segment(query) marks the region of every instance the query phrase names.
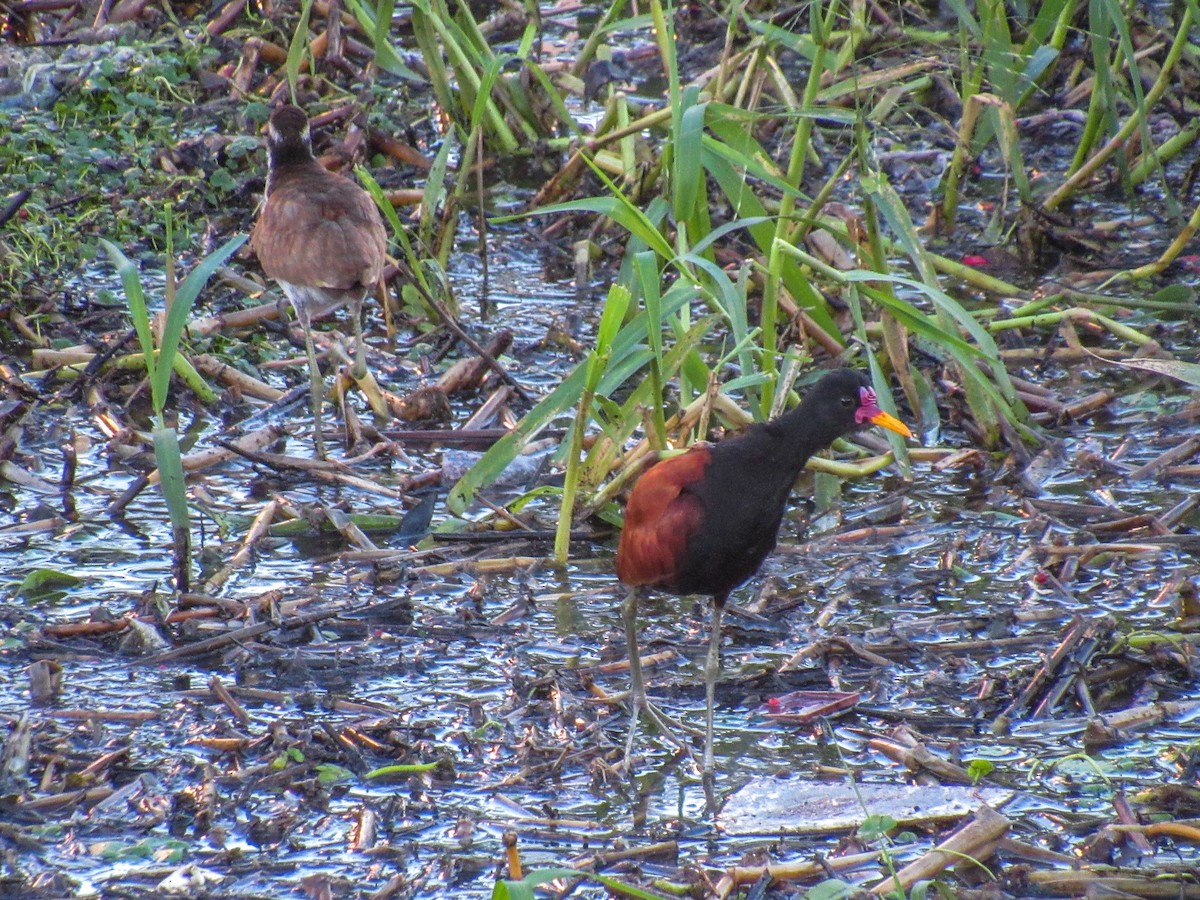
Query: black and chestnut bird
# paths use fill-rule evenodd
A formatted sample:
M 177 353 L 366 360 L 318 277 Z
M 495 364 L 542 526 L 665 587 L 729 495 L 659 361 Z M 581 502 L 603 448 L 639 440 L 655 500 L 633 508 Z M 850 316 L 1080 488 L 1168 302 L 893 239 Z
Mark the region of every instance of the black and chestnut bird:
M 630 660 L 632 718 L 626 752 L 631 752 L 639 716 L 644 711 L 669 733 L 669 721 L 646 699 L 637 644 L 636 607 L 640 588 L 651 588 L 679 595 L 710 595 L 713 601 L 710 641 L 705 672 L 706 694 L 705 746 L 702 772 L 710 797 L 713 766 L 713 712 L 723 608 L 732 590 L 754 575 L 775 545 L 789 495 L 806 461 L 839 437 L 874 424 L 911 438 L 911 432 L 903 423 L 880 409 L 868 376 L 858 371 L 843 368 L 822 376 L 798 407 L 771 422 L 754 425 L 741 434 L 715 444 L 699 443 L 684 453 L 653 463 L 636 483 L 628 501 L 616 559 L 617 576 L 630 590 L 622 606 Z
M 295 105 L 284 105 L 272 112 L 268 128 L 269 168 L 264 203 L 250 239 L 265 274 L 279 283 L 292 305 L 304 333 L 309 367 L 317 455 L 326 457 L 320 417 L 325 391 L 313 344 L 311 319 L 346 304 L 350 308 L 356 344 L 352 375 L 361 380 L 367 373 L 361 318 L 364 296 L 378 284 L 385 264 L 387 237 L 381 216 L 369 194 L 351 180 L 327 170 L 314 158 L 307 115 Z

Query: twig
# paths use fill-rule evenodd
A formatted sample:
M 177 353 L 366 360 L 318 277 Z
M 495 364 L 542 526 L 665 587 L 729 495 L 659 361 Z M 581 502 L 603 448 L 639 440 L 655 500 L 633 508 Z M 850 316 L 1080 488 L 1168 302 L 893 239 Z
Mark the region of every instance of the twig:
M 1077 615 L 1069 624 L 1065 635 L 1060 641 L 1059 645 L 1049 654 L 1019 694 L 997 719 L 992 729 L 998 733 L 1006 733 L 1013 717 L 1028 706 L 1043 686 L 1058 669 L 1067 657 L 1083 639 L 1087 631 L 1088 622 Z
M 266 503 L 255 518 L 242 543 L 238 550 L 224 567 L 208 579 L 204 584 L 203 590 L 207 593 L 213 593 L 220 589 L 234 573 L 244 566 L 251 558 L 255 544 L 267 533 L 279 507 L 279 500 L 272 499 Z
M 341 615 L 348 611 L 348 607 L 342 606 L 338 608 L 291 617 L 277 622 L 261 622 L 147 657 L 132 661 L 136 665 L 155 665 L 174 660 L 208 654 L 231 644 L 237 643 L 272 631 L 298 628 Z
M 982 860 L 992 853 L 983 851 L 1007 833 L 1011 824 L 1008 819 L 985 804 L 975 811 L 973 819 L 932 850 L 891 876 L 884 879 L 870 889 L 872 894 L 883 895 L 898 892 L 907 895 L 908 889 L 920 881 L 931 880 L 951 865 L 972 862 L 982 867 Z

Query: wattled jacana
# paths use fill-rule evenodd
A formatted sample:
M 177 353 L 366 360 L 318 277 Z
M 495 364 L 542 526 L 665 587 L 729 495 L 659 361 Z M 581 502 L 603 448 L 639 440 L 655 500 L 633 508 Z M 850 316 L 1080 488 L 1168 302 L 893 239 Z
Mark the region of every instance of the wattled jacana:
M 740 435 L 716 444 L 700 443 L 683 453 L 652 464 L 635 484 L 628 502 L 616 559 L 617 576 L 630 589 L 622 608 L 630 660 L 632 718 L 626 752 L 631 753 L 639 716 L 643 710 L 663 727 L 664 717 L 647 701 L 637 646 L 636 607 L 640 587 L 648 587 L 679 595 L 709 594 L 713 601 L 710 640 L 705 672 L 706 686 L 705 748 L 702 770 L 706 786 L 710 789 L 713 769 L 713 721 L 715 684 L 718 673 L 722 610 L 732 590 L 752 576 L 775 546 L 789 494 L 807 460 L 839 437 L 874 423 L 909 438 L 912 434 L 902 422 L 879 409 L 869 378 L 858 370 L 842 369 L 823 375 L 797 408 L 770 422 L 753 425 Z
M 263 207 L 251 235 L 251 243 L 266 274 L 279 283 L 294 308 L 306 342 L 317 454 L 326 457 L 321 424 L 324 384 L 316 358 L 311 329 L 312 317 L 349 304 L 357 344 L 352 372 L 360 380 L 367 374 L 361 319 L 363 298 L 379 281 L 384 266 L 387 241 L 383 221 L 371 197 L 353 181 L 327 170 L 313 157 L 309 122 L 304 112 L 294 105 L 282 105 L 271 114 L 268 129 L 269 168 Z

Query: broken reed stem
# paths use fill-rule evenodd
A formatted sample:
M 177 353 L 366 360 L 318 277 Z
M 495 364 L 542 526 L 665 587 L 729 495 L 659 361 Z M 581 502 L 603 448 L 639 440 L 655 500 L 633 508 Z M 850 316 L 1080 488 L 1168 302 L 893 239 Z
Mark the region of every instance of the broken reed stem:
M 907 866 L 872 887 L 869 892 L 878 895 L 886 895 L 896 891 L 907 897 L 908 889 L 920 881 L 931 880 L 951 865 L 961 862 L 973 862 L 983 869 L 982 860 L 994 852 L 995 842 L 1006 834 L 1012 824 L 1008 819 L 985 804 L 976 809 L 973 819 L 937 846 Z

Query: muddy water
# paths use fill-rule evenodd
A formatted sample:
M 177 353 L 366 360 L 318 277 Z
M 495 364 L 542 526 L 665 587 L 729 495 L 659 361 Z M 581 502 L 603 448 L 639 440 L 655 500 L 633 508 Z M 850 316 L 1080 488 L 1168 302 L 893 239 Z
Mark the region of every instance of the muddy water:
M 17 854 L 27 874 L 68 876 L 79 896 L 147 896 L 179 862 L 193 862 L 222 876 L 221 896 L 301 896 L 303 878 L 324 875 L 342 895 L 377 889 L 398 875 L 410 896 L 488 897 L 502 857 L 501 833 L 514 829 L 527 868 L 585 863 L 603 849 L 676 839 L 678 852 L 640 862 L 644 873 L 677 874 L 682 864 L 725 867 L 760 849 L 779 861 L 834 849 L 837 838 L 728 838 L 711 832 L 693 766 L 653 732 L 639 739 L 643 756 L 633 780 L 605 768 L 625 736 L 625 712 L 596 702 L 587 677 L 608 694 L 623 690 L 625 675 L 595 668 L 624 657 L 609 543 L 580 544 L 566 572 L 535 564 L 478 577 L 469 570 L 376 582 L 369 567 L 339 555 L 338 545 L 269 541 L 222 595 L 246 600 L 273 589 L 292 599 L 351 604 L 352 612 L 303 634 L 269 635 L 218 664 L 139 666 L 108 639 L 37 639 L 37 627 L 136 609 L 139 595 L 169 579 L 167 516 L 156 491 L 144 491 L 120 521 L 102 511 L 131 473 L 107 457 L 90 418 L 81 407 L 51 421 L 28 448 L 54 476 L 53 447 L 71 431 L 95 441 L 79 460 L 78 523 L 27 536 L 1 535 L 9 583 L 42 566 L 69 572 L 82 580 L 56 597 L 29 602 L 7 592 L 0 712 L 10 724 L 27 713 L 35 735 L 29 775 L 39 780 L 54 753 L 62 770 L 76 772 L 107 752 L 127 751 L 104 781 L 122 793 L 101 803 L 20 823 L 43 849 Z M 1061 584 L 1045 577 L 1043 545 L 1090 539 L 1070 525 L 1031 518 L 1001 459 L 985 457 L 981 469 L 939 471 L 918 463 L 912 485 L 886 473 L 843 487 L 841 508 L 814 514 L 799 500 L 762 575 L 733 598 L 760 613 L 730 618 L 716 722 L 719 790 L 725 796 L 756 775 L 854 771 L 865 781 L 905 784 L 912 777 L 869 742 L 903 720 L 952 759 L 987 759 L 1017 795 L 1006 811 L 1036 844 L 1068 851 L 1062 828 L 1110 818 L 1113 791 L 1157 785 L 1176 777 L 1178 756 L 1195 738 L 1194 718 L 1142 731 L 1082 762 L 1080 729 L 1064 721 L 1085 714 L 1070 696 L 1044 721 L 1019 716 L 1011 736 L 993 736 L 991 724 L 1075 617 L 1111 616 L 1116 627 L 1103 652 L 1154 667 L 1117 636 L 1170 628 L 1177 611 L 1171 580 L 1196 574 L 1187 546 L 1095 561 Z M 1111 380 L 1123 393 L 1101 419 L 1051 429 L 1062 445 L 1042 496 L 1085 504 L 1112 502 L 1129 512 L 1160 513 L 1191 494 L 1192 484 L 1127 483 L 1076 467 L 1082 448 L 1138 467 L 1179 439 L 1147 424 L 1186 403 L 1190 394 L 1164 383 L 1145 395 L 1132 377 Z M 530 386 L 552 383 L 572 364 L 568 353 L 534 347 L 552 322 L 567 319 L 585 343 L 596 311 L 578 307 L 570 280 L 550 278 L 536 261 L 511 254 L 493 261 L 488 290 L 493 325 L 516 331 L 513 372 Z M 684 721 L 701 722 L 707 613 L 704 602 L 656 597 L 641 610 L 644 652 L 674 648 L 676 660 L 650 673 L 651 692 Z M 778 726 L 762 714 L 765 700 L 798 688 L 860 691 L 861 707 L 822 726 Z M 309 768 L 281 785 L 247 772 L 300 761 L 349 763 L 320 736 L 352 731 L 372 740 L 352 742 L 363 769 L 322 788 Z M 261 503 L 245 467 L 230 466 L 197 482 L 228 512 L 253 514 Z M 1135 697 L 1108 700 L 1115 709 L 1152 699 L 1200 700 L 1200 689 L 1182 673 L 1164 666 L 1155 677 L 1130 680 Z M 63 693 L 48 706 L 30 708 L 24 667 L 45 656 L 64 666 Z M 239 723 L 202 689 L 212 678 L 278 692 L 269 699 L 242 698 L 247 718 Z M 278 488 L 295 501 L 345 502 L 355 512 L 389 507 L 377 498 L 300 483 Z M 10 524 L 37 519 L 58 501 L 4 484 Z M 546 546 L 453 545 L 442 558 L 544 556 Z M 887 655 L 887 666 L 868 663 L 838 644 L 823 644 L 785 675 L 769 674 L 831 635 Z M 1070 397 L 1095 389 L 1100 380 L 1053 368 L 1034 377 Z M 439 771 L 374 782 L 361 771 L 395 762 L 444 764 Z M 469 318 L 482 286 L 467 255 L 456 287 Z M 68 719 L 73 710 L 154 714 L 143 723 Z M 211 817 L 200 824 L 178 811 L 206 789 Z M 208 521 L 206 548 L 227 558 L 240 533 L 218 537 Z M 891 529 L 857 541 L 837 541 L 838 532 L 870 524 Z M 375 838 L 352 850 L 365 816 L 374 814 Z M 900 863 L 929 845 L 920 838 L 895 852 Z M 871 524 L 853 517 L 872 508 L 894 510 Z M 239 736 L 250 742 L 222 751 L 213 739 Z M 383 483 L 402 471 L 366 470 Z M 437 454 L 416 455 L 417 464 L 437 465 Z M 1128 431 L 1141 428 L 1147 437 L 1130 445 Z M 1200 524 L 1192 511 L 1181 534 Z M 948 427 L 950 446 L 964 440 Z

